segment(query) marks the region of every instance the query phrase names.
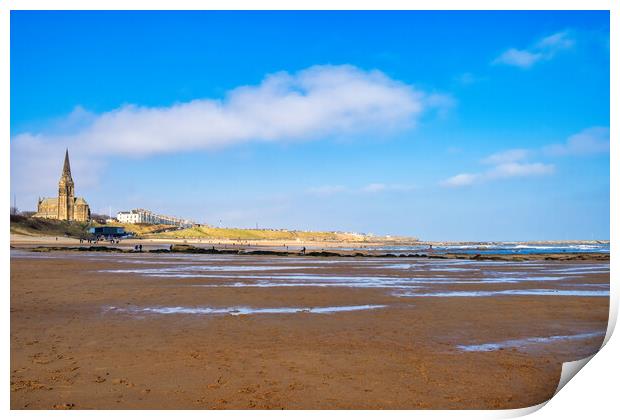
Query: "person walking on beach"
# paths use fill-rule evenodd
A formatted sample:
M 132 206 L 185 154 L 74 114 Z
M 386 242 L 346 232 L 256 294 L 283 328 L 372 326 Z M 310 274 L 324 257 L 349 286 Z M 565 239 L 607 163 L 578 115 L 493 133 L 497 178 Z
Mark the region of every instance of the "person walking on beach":
M 302 246 L 301 254 L 304 255 L 305 255 L 306 249 L 305 245 L 303 248 Z

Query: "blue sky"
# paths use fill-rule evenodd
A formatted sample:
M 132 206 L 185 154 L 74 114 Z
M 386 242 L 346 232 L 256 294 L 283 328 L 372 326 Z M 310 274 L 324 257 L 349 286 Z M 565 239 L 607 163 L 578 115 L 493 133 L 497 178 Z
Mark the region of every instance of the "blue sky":
M 11 12 L 11 185 L 20 209 L 34 209 L 38 196 L 54 196 L 65 146 L 70 149 L 77 194 L 85 197 L 96 213 L 143 207 L 216 225 L 354 231 L 415 236 L 430 240 L 609 239 L 609 13 L 603 12 Z

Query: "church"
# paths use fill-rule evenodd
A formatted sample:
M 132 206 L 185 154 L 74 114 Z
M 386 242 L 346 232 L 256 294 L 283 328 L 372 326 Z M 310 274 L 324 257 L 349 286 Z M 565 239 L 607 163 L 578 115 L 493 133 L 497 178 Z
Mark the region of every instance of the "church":
M 32 217 L 37 217 L 62 220 L 77 221 L 85 222 L 90 220 L 90 208 L 86 201 L 81 197 L 74 197 L 74 182 L 72 178 L 69 160 L 68 149 L 66 151 L 62 173 L 58 185 L 58 197 L 38 199 L 37 213 Z

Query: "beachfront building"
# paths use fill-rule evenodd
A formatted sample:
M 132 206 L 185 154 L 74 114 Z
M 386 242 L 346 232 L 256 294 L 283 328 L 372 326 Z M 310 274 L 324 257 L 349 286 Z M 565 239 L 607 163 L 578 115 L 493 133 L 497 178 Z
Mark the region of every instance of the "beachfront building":
M 87 231 L 93 235 L 97 237 L 101 237 L 102 236 L 108 238 L 119 237 L 127 235 L 123 227 L 107 226 L 102 226 L 100 227 L 92 227 Z
M 39 198 L 37 206 L 37 211 L 32 217 L 36 217 L 61 220 L 78 221 L 84 222 L 89 221 L 91 215 L 89 206 L 83 197 L 74 197 L 74 182 L 72 178 L 69 160 L 68 149 L 66 151 L 63 168 L 58 187 L 58 197 L 48 198 Z
M 197 223 L 187 219 L 183 219 L 171 216 L 160 215 L 145 209 L 136 209 L 128 211 L 122 211 L 117 213 L 117 220 L 122 223 L 135 224 L 156 224 L 176 226 L 184 228 L 193 226 Z

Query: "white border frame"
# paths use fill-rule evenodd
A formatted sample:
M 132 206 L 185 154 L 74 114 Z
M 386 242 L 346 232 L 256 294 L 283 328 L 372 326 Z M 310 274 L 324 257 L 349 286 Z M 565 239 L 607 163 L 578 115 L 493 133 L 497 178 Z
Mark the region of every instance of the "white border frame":
M 10 145 L 10 10 L 279 10 L 502 10 L 610 10 L 610 46 L 618 46 L 618 2 L 611 0 L 500 0 L 464 0 L 408 1 L 388 0 L 376 1 L 360 0 L 353 2 L 334 0 L 299 0 L 294 2 L 279 0 L 264 0 L 260 2 L 248 0 L 212 1 L 201 3 L 189 0 L 162 1 L 116 0 L 56 0 L 0 0 L 0 92 L 4 92 L 0 104 L 0 128 L 4 141 L 0 155 L 0 166 L 5 174 L 5 180 L 0 184 L 2 189 L 1 199 L 5 209 L 10 208 L 10 171 L 9 167 Z M 571 381 L 560 393 L 548 402 L 548 407 L 535 414 L 539 418 L 582 418 L 587 415 L 596 418 L 611 418 L 618 410 L 616 387 L 618 383 L 619 363 L 614 354 L 620 354 L 620 345 L 617 338 L 610 341 L 579 374 L 579 379 Z M 169 416 L 204 417 L 234 419 L 250 415 L 256 418 L 271 418 L 284 415 L 299 418 L 334 416 L 356 418 L 372 418 L 376 416 L 398 418 L 422 417 L 427 418 L 504 418 L 520 416 L 534 412 L 546 404 L 515 410 L 487 411 L 383 411 L 379 414 L 371 411 L 336 411 L 331 412 L 303 411 L 288 412 L 268 411 L 115 411 L 112 415 L 125 417 L 164 418 Z M 10 287 L 9 250 L 5 243 L 1 256 L 5 292 L 2 316 L 3 336 L 5 340 L 2 352 L 5 373 L 10 377 Z M 617 53 L 610 47 L 611 61 L 610 123 L 611 143 L 610 161 L 612 156 L 618 156 L 619 148 L 615 123 L 618 119 L 618 78 L 619 70 Z M 610 236 L 612 249 L 616 247 L 619 226 L 613 215 L 618 215 L 619 167 L 611 160 L 610 198 L 611 202 Z M 112 413 L 102 410 L 93 412 L 10 411 L 11 416 L 23 418 L 66 416 L 91 416 L 97 418 L 108 418 Z M 618 309 L 617 267 L 612 257 L 611 264 L 611 287 L 610 316 L 607 341 L 616 322 Z M 10 406 L 10 384 L 5 375 L 5 387 L 1 397 L 6 411 Z M 9 238 L 9 222 L 2 223 L 2 236 Z

